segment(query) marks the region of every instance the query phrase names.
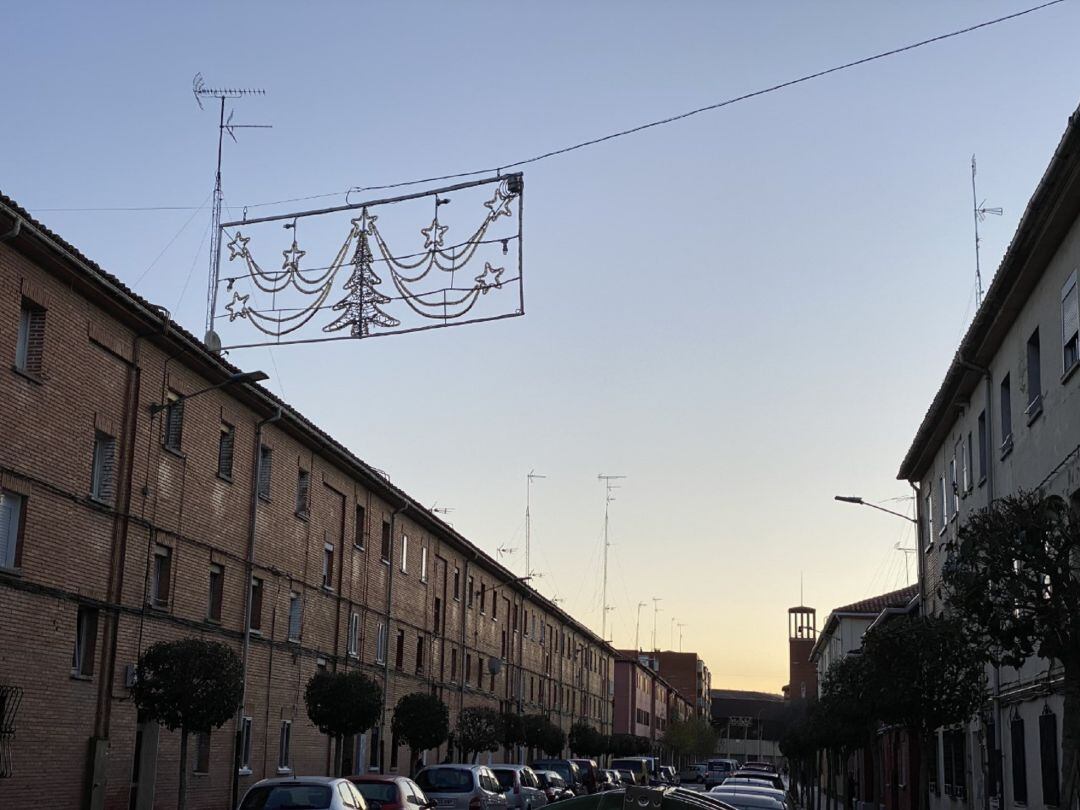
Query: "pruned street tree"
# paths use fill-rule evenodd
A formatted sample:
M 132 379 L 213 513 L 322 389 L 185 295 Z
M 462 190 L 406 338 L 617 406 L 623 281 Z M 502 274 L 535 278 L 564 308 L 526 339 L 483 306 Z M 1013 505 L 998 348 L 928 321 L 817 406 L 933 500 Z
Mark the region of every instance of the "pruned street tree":
M 499 717 L 499 731 L 501 744 L 506 748 L 508 752 L 512 752 L 517 746 L 524 745 L 526 741 L 525 726 L 523 716 L 512 712 L 504 712 Z
M 851 755 L 861 750 L 872 750 L 878 718 L 875 702 L 877 688 L 873 681 L 876 670 L 875 663 L 864 649 L 863 654 L 850 654 L 834 662 L 826 672 L 821 684 L 819 706 L 815 719 L 818 725 L 817 736 L 827 753 L 827 762 L 830 779 L 843 772 L 841 765 Z M 877 786 L 871 785 L 871 793 Z
M 496 751 L 500 743 L 500 715 L 492 708 L 472 706 L 463 708 L 459 714 L 454 734 L 456 743 L 460 747 L 464 761 L 471 762 L 479 752 Z
M 396 704 L 391 724 L 392 733 L 410 748 L 409 768 L 412 775 L 419 752 L 438 747 L 447 740 L 449 733 L 449 711 L 447 705 L 438 697 L 429 693 L 419 692 L 402 696 Z
M 603 753 L 603 735 L 597 730 L 586 722 L 580 721 L 572 725 L 567 739 L 571 752 L 588 757 L 593 757 Z
M 341 672 L 331 672 L 323 670 L 318 672 L 309 679 L 305 691 L 305 701 L 308 717 L 320 732 L 328 735 L 335 742 L 334 761 L 334 774 L 341 774 L 343 738 L 365 732 L 376 724 L 382 710 L 382 690 L 378 683 L 359 671 Z
M 1061 807 L 1073 808 L 1080 797 L 1080 590 L 1077 568 L 1080 563 L 1080 513 L 1059 497 L 1045 497 L 1036 492 L 1023 492 L 996 500 L 987 508 L 972 514 L 959 531 L 959 543 L 943 570 L 943 581 L 949 605 L 961 621 L 967 634 L 988 653 L 991 662 L 1018 667 L 1034 655 L 1045 659 L 1048 668 L 1058 660 L 1063 672 L 1062 767 Z
M 137 663 L 137 677 L 131 692 L 136 706 L 166 728 L 180 733 L 179 779 L 177 808 L 184 810 L 186 804 L 188 735 L 193 732 L 208 732 L 221 726 L 236 713 L 243 694 L 243 668 L 241 660 L 232 649 L 223 644 L 196 638 L 188 638 L 170 642 L 157 642 L 145 650 Z
M 555 756 L 560 754 L 566 745 L 567 737 L 566 733 L 558 726 L 548 719 L 542 731 L 539 743 L 540 749 L 546 754 L 550 756 Z

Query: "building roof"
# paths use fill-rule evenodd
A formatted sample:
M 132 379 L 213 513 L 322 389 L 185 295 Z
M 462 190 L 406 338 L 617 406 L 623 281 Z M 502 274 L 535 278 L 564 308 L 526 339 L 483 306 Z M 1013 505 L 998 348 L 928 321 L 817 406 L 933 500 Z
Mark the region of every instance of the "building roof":
M 1069 118 L 1067 126 L 1046 170 L 1030 199 L 984 299 L 964 336 L 899 468 L 897 479 L 914 481 L 920 479 L 952 423 L 957 403 L 965 402 L 984 376 L 983 368 L 989 364 L 1028 296 L 1053 256 L 1059 243 L 1080 212 L 1080 111 L 1079 107 Z
M 886 610 L 907 608 L 919 595 L 918 584 L 893 591 L 836 608 L 830 612 L 810 653 L 810 659 L 815 660 L 841 618 L 874 618 Z
M 140 323 L 148 339 L 169 347 L 198 373 L 211 379 L 222 379 L 244 371 L 209 350 L 203 343 L 171 318 L 168 310 L 144 299 L 60 236 L 41 223 L 15 201 L 0 191 L 0 242 L 47 266 L 60 265 L 71 274 L 70 286 L 79 294 L 87 297 L 122 319 Z M 293 407 L 256 382 L 230 386 L 230 394 L 253 409 L 271 415 L 280 410 L 282 417 L 277 424 L 359 479 L 373 491 L 405 508 L 407 517 L 428 528 L 479 562 L 493 574 L 507 582 L 515 580 L 516 576 L 427 508 L 391 482 L 386 474 L 364 461 Z M 526 583 L 512 582 L 511 587 L 576 629 L 607 652 L 615 653 L 611 645 Z

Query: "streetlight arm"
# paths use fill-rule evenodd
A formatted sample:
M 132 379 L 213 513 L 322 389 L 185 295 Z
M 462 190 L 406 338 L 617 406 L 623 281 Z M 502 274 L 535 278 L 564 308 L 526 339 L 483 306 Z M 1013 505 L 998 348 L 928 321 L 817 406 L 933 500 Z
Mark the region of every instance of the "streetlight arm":
M 917 525 L 917 519 L 864 500 L 864 499 L 858 496 L 845 496 L 835 495 L 834 500 L 841 502 L 865 506 L 896 516 Z
M 261 371 L 254 371 L 231 375 L 223 381 L 191 393 L 179 397 L 173 402 L 182 402 L 201 395 L 210 391 L 217 390 L 235 384 L 250 382 L 260 382 L 268 379 L 268 375 Z M 154 416 L 170 407 L 170 403 L 151 403 L 150 408 L 150 415 Z

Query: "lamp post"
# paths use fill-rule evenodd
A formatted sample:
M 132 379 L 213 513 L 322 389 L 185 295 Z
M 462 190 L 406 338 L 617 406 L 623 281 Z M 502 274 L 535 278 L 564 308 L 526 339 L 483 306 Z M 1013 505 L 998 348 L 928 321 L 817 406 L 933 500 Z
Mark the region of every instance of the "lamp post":
M 152 417 L 174 405 L 199 396 L 210 391 L 241 383 L 260 382 L 268 379 L 268 375 L 262 371 L 253 371 L 233 374 L 220 383 L 212 385 L 189 394 L 182 395 L 171 401 L 163 403 L 153 403 L 148 407 Z
M 846 496 L 836 495 L 833 499 L 839 502 L 849 503 L 869 507 L 895 516 L 917 525 L 917 519 L 864 500 L 861 496 Z

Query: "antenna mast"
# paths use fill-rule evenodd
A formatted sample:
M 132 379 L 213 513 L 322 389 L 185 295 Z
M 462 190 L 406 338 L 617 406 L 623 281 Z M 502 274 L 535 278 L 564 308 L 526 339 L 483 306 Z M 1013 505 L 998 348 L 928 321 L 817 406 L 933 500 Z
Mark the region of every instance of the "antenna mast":
M 226 133 L 236 142 L 236 138 L 234 130 L 238 128 L 271 128 L 271 125 L 243 124 L 232 124 L 232 112 L 226 120 L 225 114 L 226 100 L 257 95 L 264 95 L 266 90 L 254 88 L 207 88 L 201 72 L 196 74 L 193 80 L 193 93 L 200 109 L 204 109 L 203 99 L 215 98 L 220 101 L 219 118 L 219 131 L 211 229 L 210 268 L 208 284 L 206 332 L 204 342 L 210 349 L 216 351 L 221 347 L 213 330 L 216 301 L 216 291 L 220 267 L 220 235 L 221 211 L 223 199 L 221 170 L 223 146 L 223 138 Z
M 985 200 L 979 204 L 976 189 L 976 158 L 973 153 L 971 161 L 971 168 L 974 224 L 976 269 L 977 290 L 976 301 L 976 308 L 981 306 L 983 295 L 980 261 L 980 246 L 979 223 L 984 220 L 987 214 L 1001 216 L 1003 212 L 1002 207 L 993 207 L 989 208 L 985 206 Z
M 525 576 L 532 576 L 530 557 L 531 539 L 531 488 L 533 480 L 546 478 L 546 476 L 541 474 L 536 474 L 533 469 L 527 475 L 527 503 L 525 517 Z
M 608 568 L 609 530 L 609 504 L 615 500 L 614 490 L 620 488 L 613 481 L 626 478 L 626 475 L 611 475 L 599 474 L 597 478 L 605 484 L 605 505 L 603 555 L 602 600 L 602 628 L 601 637 L 606 639 L 606 620 L 608 611 L 607 594 Z

